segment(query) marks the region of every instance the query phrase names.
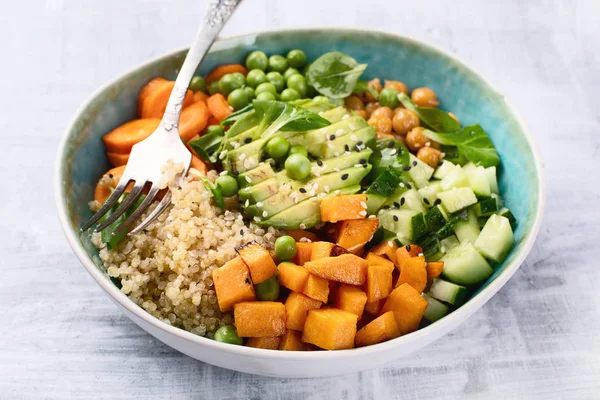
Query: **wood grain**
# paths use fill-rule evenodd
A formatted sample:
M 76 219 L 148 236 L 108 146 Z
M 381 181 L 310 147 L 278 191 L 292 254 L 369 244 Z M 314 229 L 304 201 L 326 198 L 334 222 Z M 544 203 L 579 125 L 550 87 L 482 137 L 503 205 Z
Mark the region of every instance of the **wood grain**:
M 0 48 L 2 52 L 0 88 L 1 129 L 0 170 L 5 178 L 0 206 L 0 267 L 0 398 L 95 398 L 310 399 L 498 398 L 503 399 L 600 399 L 600 289 L 600 245 L 600 122 L 598 111 L 600 107 L 600 3 L 595 0 L 520 0 L 404 1 L 308 0 L 302 1 L 246 0 L 225 30 L 224 35 L 289 26 L 356 26 L 380 29 L 426 39 L 461 56 L 497 85 L 521 112 L 536 137 L 543 158 L 548 190 L 547 206 L 542 231 L 529 257 L 508 284 L 483 308 L 457 330 L 415 354 L 380 369 L 337 378 L 294 380 L 250 376 L 209 366 L 179 354 L 146 334 L 121 314 L 79 264 L 64 239 L 56 217 L 51 178 L 57 143 L 73 113 L 97 86 L 148 58 L 189 44 L 204 6 L 202 1 L 112 0 L 91 2 L 39 1 L 6 3 L 0 17 Z

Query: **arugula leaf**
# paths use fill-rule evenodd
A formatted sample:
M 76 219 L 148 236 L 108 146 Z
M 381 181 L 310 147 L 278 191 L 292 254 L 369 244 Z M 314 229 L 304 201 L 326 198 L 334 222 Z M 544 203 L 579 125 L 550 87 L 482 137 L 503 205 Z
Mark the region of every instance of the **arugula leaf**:
M 460 124 L 450 116 L 447 112 L 434 108 L 422 107 L 416 106 L 408 96 L 404 93 L 400 93 L 398 96 L 399 101 L 407 108 L 415 112 L 418 116 L 424 126 L 435 132 L 453 132 L 460 129 Z
M 259 101 L 254 100 L 253 104 L 260 121 L 257 129 L 263 139 L 267 139 L 279 131 L 305 131 L 317 129 L 331 124 L 328 120 L 304 108 L 284 102 L 271 100 Z
M 358 64 L 355 59 L 341 52 L 334 51 L 322 55 L 309 66 L 306 76 L 308 84 L 314 87 L 320 93 L 331 98 L 344 98 L 351 94 L 356 85 L 359 78 L 366 68 L 368 64 Z
M 481 126 L 478 124 L 464 127 L 457 132 L 445 133 L 438 133 L 427 130 L 422 131 L 427 137 L 444 145 L 452 146 L 456 146 L 458 153 L 477 165 L 486 167 L 495 166 L 500 163 L 500 159 L 493 144 Z
M 211 191 L 213 195 L 213 198 L 218 207 L 222 209 L 224 208 L 224 200 L 221 188 L 220 186 L 215 184 L 205 177 L 201 177 L 201 179 L 206 189 Z
M 372 183 L 382 174 L 388 169 L 393 172 L 396 176 L 401 177 L 404 181 L 413 182 L 404 169 L 410 162 L 408 149 L 399 141 L 392 139 L 378 139 L 367 144 L 373 151 L 369 161 L 373 166 L 371 171 L 366 179 L 368 183 Z
M 206 134 L 202 136 L 198 139 L 190 142 L 189 143 L 192 148 L 200 157 L 213 163 L 217 162 L 218 159 L 219 149 L 223 140 L 224 136 L 216 132 L 211 132 L 213 133 Z
M 254 108 L 252 104 L 249 104 L 249 105 L 239 110 L 234 112 L 222 120 L 220 124 L 223 127 L 229 126 L 240 120 L 240 119 L 253 112 Z

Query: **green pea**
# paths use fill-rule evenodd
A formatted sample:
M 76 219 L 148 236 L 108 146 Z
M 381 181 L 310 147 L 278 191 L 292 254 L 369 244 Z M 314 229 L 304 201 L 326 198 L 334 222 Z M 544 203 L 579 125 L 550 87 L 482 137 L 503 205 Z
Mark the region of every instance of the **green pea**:
M 266 146 L 266 150 L 269 155 L 273 158 L 282 158 L 288 153 L 290 146 L 289 142 L 285 138 L 278 136 L 272 138 L 267 142 Z
M 288 88 L 293 89 L 301 96 L 299 97 L 303 97 L 306 95 L 307 91 L 307 85 L 306 80 L 303 75 L 297 74 L 295 74 L 287 78 L 287 84 Z
M 207 127 L 207 129 L 206 134 L 210 134 L 213 133 L 216 135 L 224 135 L 224 128 L 219 125 L 211 125 Z
M 299 154 L 305 157 L 308 157 L 308 153 L 306 147 L 300 144 L 296 144 L 298 145 L 294 145 L 290 148 L 289 153 L 290 157 L 293 154 Z
M 215 81 L 208 85 L 208 91 L 210 95 L 215 95 L 213 94 L 219 93 L 219 81 Z
M 272 55 L 269 59 L 268 61 L 269 67 L 268 67 L 270 71 L 276 71 L 274 72 L 284 73 L 287 68 L 288 68 L 288 64 L 287 59 L 280 55 Z
M 239 188 L 237 180 L 233 177 L 229 175 L 222 175 L 215 180 L 215 184 L 221 188 L 222 193 L 224 197 L 230 197 L 234 196 L 237 192 Z
M 245 63 L 246 69 L 251 70 L 256 69 L 264 71 L 268 68 L 268 59 L 265 53 L 261 51 L 252 51 L 247 57 Z
M 301 180 L 306 178 L 310 174 L 312 165 L 308 158 L 300 154 L 291 154 L 286 160 L 284 164 L 287 175 L 291 178 L 297 180 Z
M 214 339 L 219 342 L 237 345 L 243 345 L 243 339 L 238 336 L 236 329 L 233 325 L 226 325 L 217 329 L 214 335 Z
M 275 86 L 277 92 L 281 92 L 285 86 L 285 82 L 283 77 L 279 72 L 275 72 L 273 71 L 266 74 L 266 76 L 267 80 Z
M 293 237 L 289 236 L 282 236 L 277 238 L 274 245 L 276 257 L 281 261 L 289 261 L 295 256 L 297 251 L 296 247 L 296 243 Z
M 241 88 L 245 85 L 245 80 L 244 76 L 240 73 L 233 73 L 231 74 L 227 74 L 222 77 L 219 81 L 219 92 L 226 96 L 228 95 L 236 89 Z
M 287 79 L 291 76 L 295 74 L 299 74 L 299 71 L 295 68 L 294 68 L 291 67 L 287 69 L 283 75 L 283 77 L 287 82 Z
M 307 61 L 307 58 L 305 54 L 302 50 L 295 49 L 288 52 L 288 53 L 286 58 L 288 62 L 289 65 L 295 68 L 301 68 L 306 65 Z
M 389 87 L 383 89 L 379 94 L 379 102 L 381 106 L 389 107 L 393 109 L 397 107 L 399 103 L 398 96 L 399 92 L 393 88 Z
M 255 88 L 262 83 L 267 81 L 265 72 L 259 69 L 254 69 L 249 71 L 246 77 L 246 81 L 248 86 Z
M 229 104 L 232 106 L 234 110 L 238 110 L 243 108 L 247 106 L 250 101 L 244 89 L 236 89 L 230 93 L 227 98 Z
M 320 95 L 316 96 L 313 99 L 314 102 L 325 103 L 329 103 L 330 101 L 328 97 Z
M 270 82 L 266 82 L 259 84 L 255 89 L 255 93 L 257 96 L 262 93 L 264 92 L 268 92 L 273 94 L 277 93 L 277 90 L 275 86 Z
M 263 301 L 272 301 L 276 300 L 279 296 L 280 292 L 280 286 L 276 277 L 272 275 L 272 277 L 254 286 L 256 294 L 258 300 Z
M 353 94 L 357 94 L 360 95 L 365 93 L 368 87 L 368 81 L 363 80 L 359 80 L 356 84 L 355 88 L 353 90 Z
M 256 95 L 256 100 L 260 101 L 275 100 L 276 100 L 275 94 L 274 94 L 270 92 L 262 92 Z
M 246 86 L 242 89 L 246 92 L 246 96 L 247 94 L 249 100 L 251 100 L 255 98 L 255 92 L 253 88 L 249 86 Z
M 301 97 L 299 92 L 294 89 L 290 88 L 285 88 L 281 93 L 281 101 L 287 102 L 299 99 Z
M 194 76 L 191 81 L 189 89 L 193 91 L 193 92 L 200 91 L 204 91 L 205 89 L 206 83 L 204 78 L 200 76 Z

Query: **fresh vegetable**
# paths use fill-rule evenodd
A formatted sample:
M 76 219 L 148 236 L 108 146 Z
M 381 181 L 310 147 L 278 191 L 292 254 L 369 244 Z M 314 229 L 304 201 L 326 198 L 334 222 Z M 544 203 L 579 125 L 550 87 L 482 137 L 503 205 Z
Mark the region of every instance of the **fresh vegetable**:
M 245 345 L 248 347 L 258 348 L 265 349 L 274 350 L 278 350 L 280 347 L 281 337 L 253 337 L 248 339 Z
M 288 67 L 288 64 L 287 59 L 280 55 L 273 55 L 269 57 L 268 62 L 268 70 L 278 72 L 283 74 Z
M 369 265 L 367 272 L 367 282 L 366 287 L 367 301 L 370 303 L 386 298 L 392 292 L 392 281 L 394 268 L 394 264 L 382 264 Z
M 165 111 L 168 100 L 175 84 L 175 82 L 162 79 L 155 79 L 148 83 L 140 92 L 138 96 L 138 102 L 137 106 L 138 110 L 138 114 L 140 118 L 162 118 Z M 184 98 L 182 106 L 184 108 L 190 105 L 193 101 L 193 92 L 188 90 Z
M 328 257 L 310 261 L 305 263 L 304 267 L 314 274 L 323 278 L 352 285 L 362 285 L 366 280 L 368 265 L 367 261 L 353 254 L 343 254 L 336 257 Z
M 273 276 L 277 272 L 277 268 L 271 256 L 268 251 L 258 244 L 254 242 L 251 242 L 244 245 L 237 247 L 236 250 L 248 267 L 254 286 Z
M 235 304 L 234 309 L 234 319 L 239 337 L 272 337 L 284 335 L 286 332 L 286 324 L 285 307 L 283 303 L 267 301 L 254 301 L 250 302 L 244 302 Z
M 255 285 L 255 290 L 257 299 L 261 301 L 275 301 L 279 297 L 280 291 L 280 286 L 276 277 L 273 276 Z
M 258 69 L 256 70 L 266 71 L 268 64 L 268 59 L 265 53 L 261 51 L 254 51 L 249 53 L 245 61 L 246 68 L 249 70 L 253 70 Z
M 134 145 L 148 137 L 157 129 L 160 123 L 160 119 L 156 118 L 147 118 L 143 119 L 139 119 L 128 122 L 120 126 L 103 136 L 102 139 L 107 150 L 108 151 L 122 154 L 129 153 Z
M 356 195 L 346 195 L 329 197 L 322 200 L 320 205 L 321 221 L 334 222 L 349 220 L 366 218 L 367 212 L 366 195 L 362 194 Z M 343 181 L 345 179 L 343 174 L 342 179 Z
M 227 98 L 228 102 L 234 110 L 240 110 L 249 105 L 250 101 L 247 93 L 244 89 L 239 88 L 234 90 L 229 94 Z
M 312 254 L 313 243 L 297 242 L 296 247 L 297 250 L 296 255 L 292 260 L 299 265 L 304 265 L 305 261 L 310 261 Z
M 285 302 L 286 314 L 287 317 L 286 324 L 287 329 L 299 331 L 303 331 L 304 325 L 309 311 L 320 308 L 322 304 L 320 301 L 312 299 L 300 293 L 292 291 L 289 295 Z
M 303 351 L 307 350 L 307 345 L 302 342 L 300 332 L 288 329 L 285 335 L 281 337 L 280 342 L 279 350 L 286 351 Z
M 303 68 L 307 63 L 307 58 L 305 54 L 302 50 L 296 49 L 289 51 L 286 57 L 287 61 L 290 66 L 290 67 L 297 68 Z
M 279 265 L 279 283 L 283 286 L 295 292 L 303 292 L 308 280 L 310 273 L 304 268 L 291 262 L 284 262 Z
M 247 74 L 247 69 L 243 66 L 239 64 L 227 64 L 225 65 L 217 66 L 207 75 L 205 79 L 207 84 L 210 85 L 214 82 L 218 81 L 227 74 L 231 74 L 238 73 L 244 76 Z
M 424 107 L 420 107 L 414 104 L 412 100 L 404 93 L 398 93 L 398 99 L 403 106 L 416 113 L 421 121 L 421 124 L 435 132 L 454 132 L 460 130 L 460 124 L 447 113 L 436 108 Z
M 212 182 L 207 178 L 205 177 L 201 177 L 201 181 L 202 181 L 206 189 L 210 191 L 212 193 L 213 199 L 216 204 L 219 208 L 224 208 L 224 204 L 223 195 L 221 187 Z
M 341 52 L 334 51 L 323 55 L 313 62 L 308 69 L 306 76 L 309 85 L 313 86 L 318 92 L 330 98 L 338 99 L 343 98 L 351 94 L 354 89 L 359 78 L 366 68 L 368 64 L 358 64 L 355 59 Z
M 291 179 L 300 180 L 304 179 L 310 174 L 311 168 L 311 163 L 308 158 L 302 155 L 298 154 L 292 154 L 286 159 L 285 164 L 285 169 L 287 174 Z
M 275 253 L 277 258 L 281 261 L 288 261 L 292 259 L 296 256 L 297 251 L 295 239 L 290 236 L 282 236 L 277 238 L 275 242 Z
M 388 107 L 392 109 L 396 108 L 399 104 L 398 95 L 398 91 L 393 88 L 389 87 L 383 89 L 379 94 L 379 102 L 381 106 Z
M 285 81 L 283 77 L 279 72 L 272 71 L 268 73 L 267 72 L 266 77 L 267 81 L 271 83 L 275 88 L 277 92 L 281 92 L 284 89 L 285 85 Z
M 206 103 L 202 101 L 198 101 L 183 109 L 180 116 L 179 123 L 179 132 L 180 136 L 185 143 L 201 132 L 207 125 L 210 114 Z
M 376 318 L 356 333 L 355 341 L 356 347 L 362 347 L 379 343 L 396 338 L 402 334 L 397 323 L 393 312 L 389 311 Z
M 225 325 L 216 330 L 214 335 L 214 339 L 219 342 L 237 345 L 243 345 L 243 340 L 237 333 L 235 326 L 231 325 Z
M 231 260 L 221 267 L 214 270 L 212 276 L 220 311 L 225 312 L 233 309 L 234 304 L 247 301 L 253 301 L 256 297 L 254 287 L 251 280 L 248 268 L 242 259 L 239 256 Z
M 500 162 L 499 157 L 491 141 L 481 126 L 477 124 L 465 127 L 455 132 L 449 131 L 452 133 L 438 133 L 427 129 L 423 133 L 433 140 L 446 145 L 457 147 L 459 153 L 467 159 L 475 164 L 485 167 L 497 166 Z
M 356 254 L 360 252 L 373 237 L 378 227 L 379 222 L 377 218 L 369 218 L 365 219 L 347 220 L 339 222 L 339 224 L 336 243 L 340 246 L 352 253 Z
M 427 273 L 425 263 L 425 256 L 416 256 L 399 260 L 400 266 L 400 275 L 396 286 L 399 286 L 403 284 L 408 284 L 414 288 L 417 292 L 421 293 L 425 289 L 427 282 Z
M 222 94 L 218 93 L 211 96 L 207 99 L 207 104 L 208 108 L 211 113 L 218 121 L 222 121 L 226 117 L 232 113 L 231 107 L 229 105 L 225 97 Z
M 393 290 L 388 297 L 381 312 L 385 313 L 389 311 L 393 311 L 399 329 L 402 334 L 406 334 L 417 330 L 420 322 L 426 309 L 428 304 L 418 291 L 408 284 L 404 283 Z
M 319 309 L 309 311 L 304 327 L 302 338 L 303 342 L 310 343 L 327 350 L 349 349 L 354 347 L 354 341 L 356 333 L 357 316 L 349 312 L 335 309 Z
M 232 197 L 237 193 L 238 189 L 238 185 L 237 181 L 234 177 L 227 175 L 222 175 L 215 180 L 215 184 L 221 188 L 222 195 L 225 197 Z
M 290 147 L 289 154 L 289 155 L 298 154 L 299 154 L 305 157 L 308 157 L 308 153 L 306 147 L 302 145 L 298 144 Z
M 329 284 L 327 279 L 318 276 L 313 274 L 310 274 L 307 279 L 306 283 L 302 291 L 302 293 L 311 298 L 319 301 L 324 303 L 328 301 L 329 291 Z
M 365 305 L 367 301 L 367 294 L 359 288 L 355 286 L 342 284 L 337 290 L 334 303 L 334 307 L 338 309 L 350 312 L 356 315 L 360 318 L 363 314 Z
M 280 96 L 281 100 L 281 101 L 288 102 L 296 100 L 301 98 L 301 94 L 296 90 L 292 88 L 287 88 L 282 91 Z
M 248 72 L 248 74 L 246 77 L 246 81 L 247 85 L 255 89 L 261 84 L 267 82 L 267 80 L 266 75 L 264 71 L 259 69 L 253 69 Z
M 206 87 L 206 83 L 205 79 L 201 76 L 194 76 L 191 81 L 190 84 L 189 89 L 193 91 L 193 92 L 204 91 Z

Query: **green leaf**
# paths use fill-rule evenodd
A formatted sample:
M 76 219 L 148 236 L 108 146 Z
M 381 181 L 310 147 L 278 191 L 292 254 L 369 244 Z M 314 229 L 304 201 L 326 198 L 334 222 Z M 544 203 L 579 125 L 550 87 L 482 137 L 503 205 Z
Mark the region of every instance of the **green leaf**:
M 195 140 L 190 142 L 189 143 L 192 148 L 202 159 L 207 160 L 213 163 L 217 162 L 218 153 L 221 143 L 223 139 L 223 135 L 214 132 L 212 133 L 206 134 Z
M 331 98 L 344 98 L 351 94 L 355 87 L 361 75 L 367 67 L 367 64 L 358 64 L 355 59 L 341 52 L 334 51 L 323 55 L 313 62 L 308 69 L 306 74 L 308 83 L 314 87 L 320 93 Z
M 331 109 L 335 108 L 335 106 L 332 102 L 318 101 L 313 101 L 313 99 L 300 99 L 289 102 L 289 104 L 307 109 L 312 112 L 317 113 L 327 111 Z
M 397 171 L 393 167 L 388 167 L 384 172 L 379 175 L 369 186 L 366 191 L 367 194 L 373 194 L 384 197 L 388 197 L 392 196 L 400 184 L 403 180 L 398 174 L 397 176 Z
M 103 243 L 106 243 L 109 250 L 115 248 L 118 244 L 127 234 L 127 231 L 117 235 L 113 235 L 113 233 L 142 203 L 146 196 L 145 194 L 141 194 L 129 208 L 129 209 L 120 216 L 114 222 L 101 232 L 101 239 Z M 127 197 L 128 194 L 123 194 L 117 202 L 107 213 L 103 215 L 99 222 L 101 223 L 105 221 L 110 215 L 116 211 L 118 207 L 122 204 Z
M 478 124 L 464 127 L 457 132 L 445 133 L 438 133 L 427 130 L 422 131 L 427 137 L 444 145 L 451 146 L 456 146 L 459 154 L 475 164 L 486 167 L 495 166 L 500 163 L 500 159 L 493 144 L 481 126 Z
M 207 178 L 205 177 L 201 177 L 201 179 L 206 189 L 211 191 L 213 195 L 213 198 L 218 207 L 222 209 L 224 208 L 224 200 L 221 188 L 217 185 L 216 185 Z
M 271 100 L 259 101 L 254 100 L 253 104 L 260 121 L 258 129 L 263 139 L 267 139 L 274 135 L 277 131 L 306 131 L 320 128 L 331 124 L 328 120 L 304 108 L 284 102 Z
M 252 104 L 249 104 L 249 105 L 237 111 L 236 111 L 229 115 L 221 121 L 220 125 L 223 127 L 229 126 L 240 120 L 240 119 L 253 112 L 254 108 Z
M 369 161 L 373 166 L 371 171 L 367 177 L 367 182 L 372 183 L 387 170 L 392 171 L 396 176 L 401 177 L 404 182 L 413 182 L 403 168 L 409 166 L 410 161 L 408 149 L 399 141 L 392 139 L 377 139 L 373 142 L 367 143 L 373 151 Z
M 422 107 L 416 106 L 408 96 L 404 92 L 397 95 L 399 100 L 406 108 L 415 112 L 418 116 L 423 126 L 435 132 L 453 132 L 460 129 L 460 124 L 446 112 L 435 108 Z

